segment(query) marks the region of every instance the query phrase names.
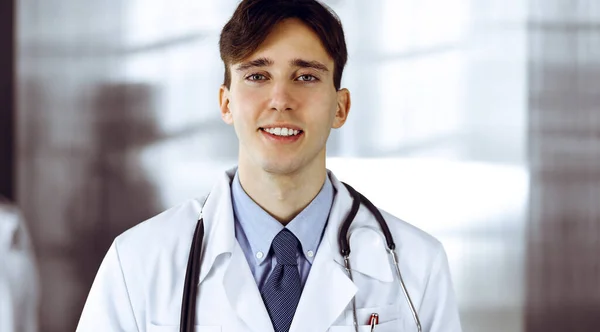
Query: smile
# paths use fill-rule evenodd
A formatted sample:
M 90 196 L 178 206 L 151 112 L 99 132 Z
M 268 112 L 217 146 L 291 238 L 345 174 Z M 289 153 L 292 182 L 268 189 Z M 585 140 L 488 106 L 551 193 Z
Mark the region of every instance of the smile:
M 281 127 L 276 127 L 274 128 L 259 128 L 262 130 L 276 136 L 294 136 L 298 135 L 303 132 L 301 131 L 303 130 L 297 130 L 289 128 Z

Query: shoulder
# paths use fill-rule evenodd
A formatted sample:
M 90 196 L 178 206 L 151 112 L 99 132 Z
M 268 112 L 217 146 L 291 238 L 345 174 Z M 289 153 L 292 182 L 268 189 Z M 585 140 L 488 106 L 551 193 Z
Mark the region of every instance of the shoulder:
M 380 210 L 389 227 L 395 243 L 398 260 L 417 276 L 424 281 L 429 279 L 429 276 L 442 266 L 447 265 L 447 257 L 442 243 L 432 235 L 413 225 L 385 211 Z
M 406 247 L 411 248 L 412 253 L 420 253 L 428 255 L 437 255 L 443 247 L 440 241 L 432 235 L 406 221 L 399 218 L 385 211 L 380 209 L 381 212 L 388 225 L 396 243 L 396 248 Z
M 116 238 L 113 245 L 117 253 L 121 265 L 124 271 L 133 265 L 137 268 L 151 264 L 157 261 L 157 257 L 166 252 L 170 252 L 177 251 L 177 248 L 190 243 L 194 228 L 200 216 L 202 200 L 194 199 L 190 199 L 159 214 L 131 228 L 120 235 Z
M 187 223 L 194 224 L 198 219 L 200 215 L 201 205 L 201 201 L 197 199 L 189 199 L 149 219 L 144 221 L 129 229 L 117 237 L 116 240 L 120 245 L 134 244 L 140 241 L 145 242 L 149 237 L 166 236 L 177 234 L 179 227 Z

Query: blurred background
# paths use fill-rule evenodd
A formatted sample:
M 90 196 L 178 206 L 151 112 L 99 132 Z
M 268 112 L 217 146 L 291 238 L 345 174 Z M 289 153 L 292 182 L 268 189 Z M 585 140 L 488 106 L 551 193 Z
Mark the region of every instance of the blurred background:
M 438 237 L 447 250 L 465 332 L 507 332 L 600 331 L 600 81 L 600 0 L 327 0 L 343 21 L 350 55 L 342 84 L 352 92 L 353 104 L 348 124 L 332 133 L 328 148 L 328 168 L 369 197 L 376 205 Z M 190 197 L 203 197 L 212 186 L 214 177 L 236 163 L 237 141 L 234 131 L 220 120 L 217 98 L 223 75 L 217 44 L 220 31 L 239 1 L 235 0 L 121 0 L 99 1 L 65 0 L 3 0 L 0 11 L 0 193 L 15 203 L 31 236 L 39 277 L 39 328 L 45 332 L 74 331 L 97 268 L 114 237 L 139 222 Z

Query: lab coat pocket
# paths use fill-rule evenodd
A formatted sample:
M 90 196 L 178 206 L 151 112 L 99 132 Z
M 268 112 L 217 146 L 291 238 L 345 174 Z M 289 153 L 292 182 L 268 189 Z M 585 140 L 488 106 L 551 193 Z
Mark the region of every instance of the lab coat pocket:
M 360 308 L 356 310 L 356 314 L 357 320 L 359 325 L 368 325 L 371 315 L 375 313 L 379 315 L 379 321 L 380 325 L 381 325 L 389 321 L 397 320 L 401 318 L 400 313 L 400 306 L 397 304 L 393 304 L 384 306 L 365 308 Z M 346 321 L 352 324 L 353 322 L 353 313 L 351 310 L 347 312 L 347 317 Z
M 404 332 L 406 331 L 413 332 L 399 319 L 388 321 L 388 322 L 377 324 L 374 330 L 376 332 Z M 354 326 L 331 326 L 328 332 L 355 332 Z M 371 326 L 367 325 L 360 325 L 358 331 L 361 332 L 371 332 Z
M 180 329 L 179 325 L 167 325 L 161 326 L 159 325 L 149 324 L 148 328 L 148 332 L 178 332 Z M 221 326 L 202 326 L 196 325 L 194 329 L 195 332 L 220 332 L 221 330 Z
M 412 331 L 406 323 L 405 317 L 401 317 L 400 312 L 400 306 L 397 304 L 392 304 L 376 307 L 360 308 L 356 310 L 356 315 L 359 326 L 358 332 L 370 332 L 372 328 L 368 324 L 371 315 L 375 313 L 379 315 L 379 322 L 374 331 L 377 332 L 397 332 Z M 353 325 L 354 317 L 352 309 L 351 310 L 346 311 L 346 326 L 331 326 L 328 331 L 335 332 L 355 332 L 355 329 Z

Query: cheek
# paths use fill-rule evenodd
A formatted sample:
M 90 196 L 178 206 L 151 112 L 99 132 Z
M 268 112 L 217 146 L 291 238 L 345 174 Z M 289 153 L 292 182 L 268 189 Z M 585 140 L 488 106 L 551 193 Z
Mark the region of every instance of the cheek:
M 325 125 L 325 119 L 328 125 L 334 120 L 337 107 L 337 99 L 335 95 L 333 96 L 330 94 L 316 94 L 311 96 L 304 99 L 310 105 L 306 105 L 307 108 L 318 110 L 318 111 L 313 113 L 316 118 Z
M 244 101 L 245 104 L 250 103 L 254 103 L 259 99 L 260 91 L 257 91 L 257 89 L 250 89 L 246 87 L 242 86 L 235 90 L 234 99 L 240 101 Z
M 261 98 L 259 94 L 246 90 L 237 90 L 235 94 L 232 95 L 232 101 L 230 105 L 230 109 L 232 113 L 234 119 L 250 119 L 256 116 L 257 112 L 260 108 Z

